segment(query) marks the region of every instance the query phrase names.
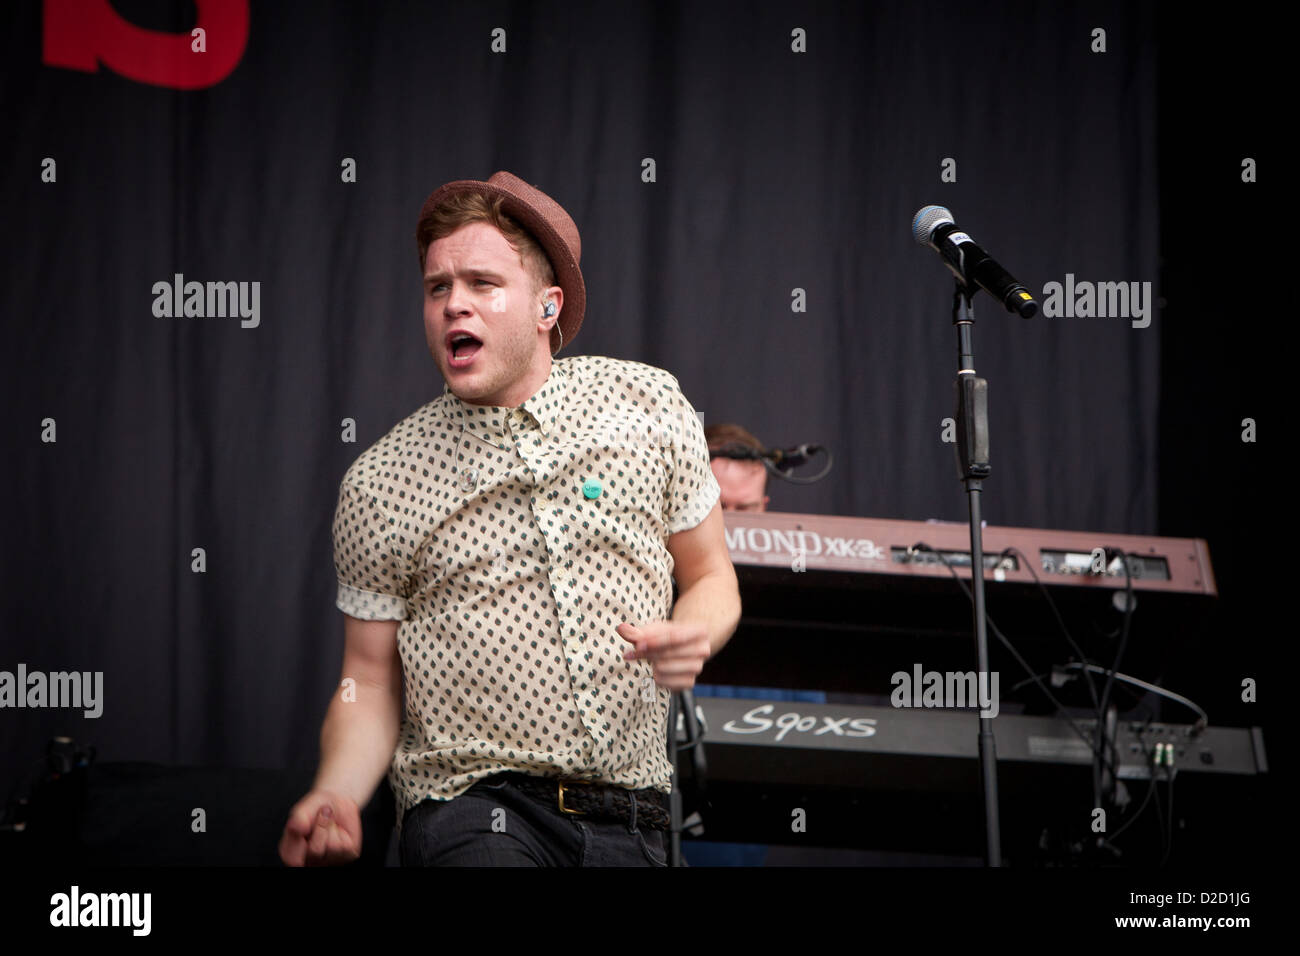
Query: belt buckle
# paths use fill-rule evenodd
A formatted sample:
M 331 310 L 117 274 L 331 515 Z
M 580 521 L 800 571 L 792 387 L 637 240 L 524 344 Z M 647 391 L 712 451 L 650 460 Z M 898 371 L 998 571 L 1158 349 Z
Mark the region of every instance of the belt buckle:
M 585 815 L 585 811 L 565 807 L 565 782 L 561 779 L 558 783 L 558 804 L 559 808 L 562 813 L 577 815 Z

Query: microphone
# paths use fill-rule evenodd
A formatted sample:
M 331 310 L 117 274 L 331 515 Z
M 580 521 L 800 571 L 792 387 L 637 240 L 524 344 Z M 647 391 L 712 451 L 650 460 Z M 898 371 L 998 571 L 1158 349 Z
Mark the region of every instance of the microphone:
M 796 467 L 806 462 L 815 454 L 822 450 L 822 446 L 814 444 L 804 444 L 788 449 L 772 449 L 766 452 L 763 457 L 770 459 L 774 464 L 791 468 Z
M 796 467 L 806 462 L 814 455 L 823 450 L 822 446 L 814 444 L 804 444 L 788 449 L 769 449 L 759 450 L 745 446 L 737 442 L 729 442 L 710 452 L 711 457 L 729 458 L 739 460 L 765 460 L 788 467 Z
M 921 208 L 914 217 L 912 227 L 914 237 L 919 243 L 929 246 L 939 252 L 952 272 L 963 285 L 973 282 L 995 299 L 1003 303 L 1009 312 L 1017 313 L 1028 320 L 1036 314 L 1038 306 L 1026 287 L 1014 278 L 973 241 L 968 234 L 958 229 L 950 211 L 942 206 L 931 205 Z

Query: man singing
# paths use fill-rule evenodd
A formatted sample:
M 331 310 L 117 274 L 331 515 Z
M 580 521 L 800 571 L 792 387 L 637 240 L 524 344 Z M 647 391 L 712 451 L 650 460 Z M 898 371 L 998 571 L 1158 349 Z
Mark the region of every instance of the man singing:
M 692 686 L 705 661 L 726 643 L 740 619 L 740 600 L 702 425 L 671 373 L 641 363 L 596 356 L 552 357 L 582 325 L 585 303 L 578 229 L 558 202 L 507 172 L 497 172 L 486 182 L 462 180 L 439 187 L 424 204 L 417 227 L 427 344 L 446 382 L 444 393 L 403 420 L 357 459 L 342 478 L 333 531 L 345 641 L 341 691 L 333 697 L 322 729 L 320 766 L 312 789 L 291 810 L 279 848 L 286 865 L 347 863 L 361 852 L 360 814 L 386 773 L 395 796 L 403 865 L 666 865 L 667 800 L 673 771 L 666 754 L 669 693 Z

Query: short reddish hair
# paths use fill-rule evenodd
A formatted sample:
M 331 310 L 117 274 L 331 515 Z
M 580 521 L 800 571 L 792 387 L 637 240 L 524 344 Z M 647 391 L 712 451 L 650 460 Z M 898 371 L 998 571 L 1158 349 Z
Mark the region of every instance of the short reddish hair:
M 710 452 L 715 452 L 726 445 L 735 443 L 762 453 L 764 448 L 760 441 L 751 433 L 740 425 L 731 423 L 720 423 L 707 426 L 705 430 L 706 443 Z
M 428 247 L 435 241 L 450 235 L 463 226 L 476 222 L 485 222 L 497 228 L 520 255 L 522 264 L 534 281 L 534 293 L 556 284 L 554 269 L 543 248 L 529 232 L 512 217 L 502 211 L 503 196 L 487 196 L 480 192 L 469 191 L 454 193 L 445 198 L 437 207 L 422 215 L 417 225 L 416 237 L 419 256 L 419 267 L 423 275 Z

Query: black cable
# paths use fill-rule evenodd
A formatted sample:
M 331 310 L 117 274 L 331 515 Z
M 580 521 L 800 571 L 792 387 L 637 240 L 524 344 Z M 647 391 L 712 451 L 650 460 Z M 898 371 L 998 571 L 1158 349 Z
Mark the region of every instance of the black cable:
M 709 450 L 710 459 L 720 457 L 744 461 L 760 461 L 768 472 L 785 481 L 796 484 L 810 484 L 820 480 L 828 474 L 833 465 L 833 455 L 828 447 L 818 445 L 818 449 L 826 454 L 827 461 L 825 467 L 818 474 L 808 477 L 797 477 L 781 469 L 770 458 L 775 453 L 779 455 L 779 450 L 775 449 L 758 450 L 738 442 L 733 441 Z
M 988 626 L 1038 687 L 1057 709 L 1058 715 L 1066 721 L 1083 742 L 1087 744 L 1096 759 L 1104 760 L 1111 771 L 1119 778 L 1114 763 L 1101 753 L 1087 733 L 1082 729 L 1066 711 L 1065 707 L 1051 692 L 996 625 L 985 606 L 985 618 Z M 913 551 L 922 549 L 934 554 L 949 571 L 969 601 L 974 604 L 973 595 L 952 566 L 941 553 L 923 541 L 912 546 Z
M 1042 593 L 1053 613 L 1062 632 L 1070 646 L 1084 667 L 1085 679 L 1094 708 L 1099 708 L 1099 701 L 1090 671 L 1085 665 L 1092 663 L 1070 633 L 1054 600 L 1036 573 L 1032 562 L 1017 548 L 1013 546 L 1003 550 L 999 556 L 1004 557 L 1012 554 L 1017 555 Z
M 1142 804 L 1126 822 L 1112 835 L 1102 840 L 1100 846 L 1119 851 L 1119 847 L 1115 845 L 1115 841 L 1125 830 L 1139 819 L 1149 803 L 1156 789 L 1156 777 L 1153 771 L 1147 792 Z
M 1147 750 L 1143 742 L 1143 736 L 1149 729 L 1153 718 L 1149 717 L 1136 735 L 1142 755 L 1146 764 L 1151 767 L 1150 776 L 1150 785 L 1142 804 L 1126 822 L 1113 834 L 1103 839 L 1100 844 L 1101 848 L 1120 849 L 1115 842 L 1121 834 L 1140 818 L 1157 789 L 1157 765 L 1151 760 L 1154 750 Z
M 1119 645 L 1112 666 L 1107 672 L 1107 679 L 1099 702 L 1090 679 L 1088 683 L 1097 714 L 1097 745 L 1092 748 L 1096 760 L 1093 769 L 1095 803 L 1100 804 L 1100 775 L 1104 766 L 1109 766 L 1116 788 L 1120 780 L 1114 769 L 1114 761 L 1104 756 L 1103 751 L 1108 745 L 1103 740 L 1105 712 L 1131 631 L 1131 617 L 1135 605 L 1129 553 L 1117 548 L 1125 571 L 1125 590 L 1126 598 Z M 1173 831 L 1173 774 L 1169 768 L 1165 768 L 1169 787 L 1167 819 L 1158 797 L 1155 802 L 1158 818 L 1158 826 L 1163 837 L 1162 867 L 1166 864 L 1172 851 Z M 1061 627 L 1081 661 L 1085 674 L 1089 673 L 1092 665 L 1069 634 L 1054 602 L 1039 580 L 1031 562 L 1017 548 L 1007 548 L 1001 554 L 1013 553 L 1018 555 L 1046 597 Z M 1129 826 L 1137 820 L 1158 789 L 1158 771 L 1153 767 L 1150 787 L 1142 806 L 1113 836 L 1102 841 L 1102 845 L 1114 848 L 1114 840 Z M 1203 725 L 1208 722 L 1202 710 L 1199 722 Z M 1148 719 L 1141 732 L 1148 728 L 1152 718 Z M 1149 756 L 1150 752 L 1143 750 L 1144 756 Z
M 796 484 L 810 484 L 820 480 L 828 474 L 833 465 L 833 456 L 828 448 L 823 448 L 827 458 L 826 464 L 822 471 L 812 476 L 800 478 L 782 470 L 765 457 L 763 461 L 769 472 L 788 482 Z
M 1161 868 L 1166 865 L 1172 850 L 1174 836 L 1173 787 L 1175 776 L 1173 768 L 1169 768 L 1168 781 L 1168 814 L 1167 829 L 1168 833 L 1165 852 L 1161 861 Z
M 1157 795 L 1155 805 L 1157 817 L 1157 827 L 1158 833 L 1161 843 L 1161 856 L 1162 860 L 1167 857 L 1167 853 L 1168 841 L 1166 831 L 1164 808 L 1158 793 Z
M 1113 834 L 1103 840 L 1099 847 L 1120 851 L 1115 842 L 1122 833 L 1139 820 L 1147 806 L 1155 795 L 1154 804 L 1157 816 L 1157 832 L 1161 839 L 1161 868 L 1166 865 L 1171 854 L 1174 833 L 1173 796 L 1173 785 L 1176 778 L 1176 768 L 1164 764 L 1159 760 L 1151 761 L 1150 757 L 1155 751 L 1143 749 L 1143 755 L 1151 767 L 1151 784 L 1141 806 L 1128 821 Z M 1167 808 L 1162 804 L 1158 794 L 1158 785 L 1161 780 L 1161 773 L 1168 788 L 1168 804 Z M 1137 739 L 1142 740 L 1141 734 L 1148 730 L 1151 721 L 1149 719 L 1140 732 Z

